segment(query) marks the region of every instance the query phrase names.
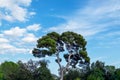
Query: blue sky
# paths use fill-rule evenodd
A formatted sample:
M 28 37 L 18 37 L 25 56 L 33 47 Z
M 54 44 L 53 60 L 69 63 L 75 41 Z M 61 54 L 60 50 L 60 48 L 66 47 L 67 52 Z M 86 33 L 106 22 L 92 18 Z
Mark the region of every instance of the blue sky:
M 56 31 L 56 32 L 61 33 L 65 31 L 73 31 L 75 32 L 83 35 L 87 41 L 87 50 L 92 62 L 98 60 L 105 62 L 107 64 L 111 65 L 115 65 L 116 67 L 120 67 L 120 37 L 120 0 L 0 0 L 0 52 L 0 63 L 6 61 L 15 61 L 21 60 L 25 62 L 31 59 L 35 60 L 39 60 L 38 58 L 34 58 L 31 53 L 31 50 L 35 47 L 37 39 L 49 32 Z M 56 68 L 57 64 L 51 62 L 52 66 L 49 68 L 52 69 Z M 56 57 L 51 57 L 52 61 Z M 57 69 L 52 72 L 55 73 Z

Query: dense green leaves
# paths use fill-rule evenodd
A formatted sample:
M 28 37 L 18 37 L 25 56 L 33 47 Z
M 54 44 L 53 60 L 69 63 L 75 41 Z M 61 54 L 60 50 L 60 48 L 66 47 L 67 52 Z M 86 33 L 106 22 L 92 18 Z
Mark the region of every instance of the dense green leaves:
M 82 35 L 72 32 L 69 31 L 67 32 L 62 33 L 61 38 L 65 43 L 68 43 L 73 44 L 73 42 L 77 44 L 77 45 L 81 47 L 85 47 L 86 43 L 86 42 Z
M 15 74 L 18 69 L 18 65 L 12 62 L 7 62 L 7 61 L 3 63 L 2 63 L 0 67 L 0 72 L 2 73 L 1 76 L 2 77 L 4 77 L 4 79 L 9 80 L 16 80 L 12 78 L 17 76 L 14 76 L 17 74 Z
M 79 80 L 81 76 L 81 72 L 80 69 L 70 69 L 68 73 L 65 75 L 64 76 L 64 80 Z
M 87 80 L 104 80 L 104 75 L 103 70 L 102 72 L 99 68 L 95 68 L 97 69 L 92 70 L 89 76 L 88 76 Z
M 38 67 L 39 76 L 36 76 L 37 80 L 54 80 L 54 79 L 51 74 L 49 69 L 47 67 L 43 67 L 43 66 L 39 68 Z
M 48 36 L 44 36 L 38 40 L 38 42 L 37 47 L 40 48 L 47 48 L 45 49 L 44 50 L 42 53 L 48 55 L 46 54 L 51 55 L 56 52 L 56 41 L 50 37 Z M 41 49 L 41 51 L 42 51 L 42 50 Z
M 115 80 L 120 80 L 120 69 L 116 69 L 115 73 L 114 77 L 115 75 Z
M 114 77 L 115 73 L 115 69 L 116 71 L 115 66 L 107 66 L 109 65 L 105 66 L 105 70 L 106 72 L 105 76 L 106 80 L 114 80 L 115 76 Z
M 97 62 L 93 62 L 89 68 L 85 71 L 82 71 L 84 70 L 77 68 L 79 69 L 72 69 L 67 72 L 69 73 L 66 73 L 65 77 L 64 75 L 64 80 L 74 80 L 78 78 L 78 79 L 83 80 L 120 80 L 120 69 L 118 68 L 119 69 L 115 69 L 115 66 L 109 66 L 108 64 L 106 67 L 104 63 L 100 61 L 95 61 Z
M 48 33 L 47 36 L 48 36 L 54 40 L 57 41 L 60 37 L 60 35 L 59 34 L 55 32 L 50 32 L 52 33 Z
M 31 60 L 26 63 L 24 63 L 20 61 L 18 63 L 10 62 L 5 62 L 0 65 L 0 80 L 54 80 L 54 79 L 51 73 L 47 67 L 47 62 L 45 61 L 36 61 L 38 62 L 34 61 Z

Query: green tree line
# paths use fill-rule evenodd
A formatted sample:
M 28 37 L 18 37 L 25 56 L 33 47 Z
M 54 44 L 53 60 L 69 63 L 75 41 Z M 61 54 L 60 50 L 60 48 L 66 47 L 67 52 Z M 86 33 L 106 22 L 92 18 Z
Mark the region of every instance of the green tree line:
M 120 80 L 120 68 L 115 68 L 115 66 L 109 65 L 105 65 L 105 63 L 100 61 L 95 61 L 97 62 L 93 62 L 86 70 L 78 68 L 74 69 L 70 69 L 66 75 L 64 75 L 64 80 Z
M 19 61 L 16 63 L 9 61 L 9 62 L 7 61 L 3 62 L 0 66 L 0 80 L 59 80 L 60 78 L 61 77 L 54 75 L 56 74 L 51 74 L 51 73 L 47 66 L 47 61 L 44 60 L 40 61 L 35 61 L 29 60 L 28 62 L 24 63 L 21 61 Z M 89 66 L 85 69 L 75 68 L 70 68 L 66 74 L 65 72 L 64 79 L 65 80 L 120 80 L 120 68 L 115 68 L 115 66 L 107 65 L 104 64 L 106 63 L 99 61 L 95 61 L 97 62 L 94 62 Z
M 45 61 L 34 61 L 30 60 L 26 63 L 21 62 L 23 61 L 19 61 L 16 63 L 9 61 L 10 62 L 6 61 L 0 65 L 0 80 L 54 80 L 54 79 L 50 71 L 47 67 L 47 62 Z

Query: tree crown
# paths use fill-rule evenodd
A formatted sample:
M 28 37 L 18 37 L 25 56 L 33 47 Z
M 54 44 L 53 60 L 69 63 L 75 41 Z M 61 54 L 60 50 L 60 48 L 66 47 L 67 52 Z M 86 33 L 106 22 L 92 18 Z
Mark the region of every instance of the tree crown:
M 44 36 L 43 36 L 37 40 L 37 48 L 34 48 L 32 52 L 35 57 L 45 57 L 45 55 L 51 56 L 51 55 L 55 54 L 60 55 L 58 54 L 64 51 L 65 51 L 69 52 L 63 56 L 68 63 L 69 54 L 73 54 L 70 57 L 71 60 L 70 61 L 71 65 L 74 66 L 78 63 L 82 64 L 87 63 L 91 62 L 90 61 L 90 59 L 87 54 L 86 47 L 85 47 L 87 43 L 82 35 L 72 32 L 68 31 L 66 32 L 61 33 L 63 34 L 59 34 L 55 32 L 53 32 L 49 33 Z M 56 62 L 61 61 L 61 57 L 59 60 L 57 58 Z

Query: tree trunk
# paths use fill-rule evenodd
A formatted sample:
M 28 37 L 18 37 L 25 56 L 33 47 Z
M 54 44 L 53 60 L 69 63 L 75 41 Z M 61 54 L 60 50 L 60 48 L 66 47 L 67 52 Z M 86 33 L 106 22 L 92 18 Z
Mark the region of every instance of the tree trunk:
M 63 80 L 64 74 L 65 72 L 66 74 L 66 71 L 68 68 L 70 64 L 70 58 L 72 54 L 69 54 L 68 62 L 65 67 L 66 68 L 61 68 L 60 71 L 60 80 Z
M 61 71 L 60 80 L 63 80 L 63 70 Z

